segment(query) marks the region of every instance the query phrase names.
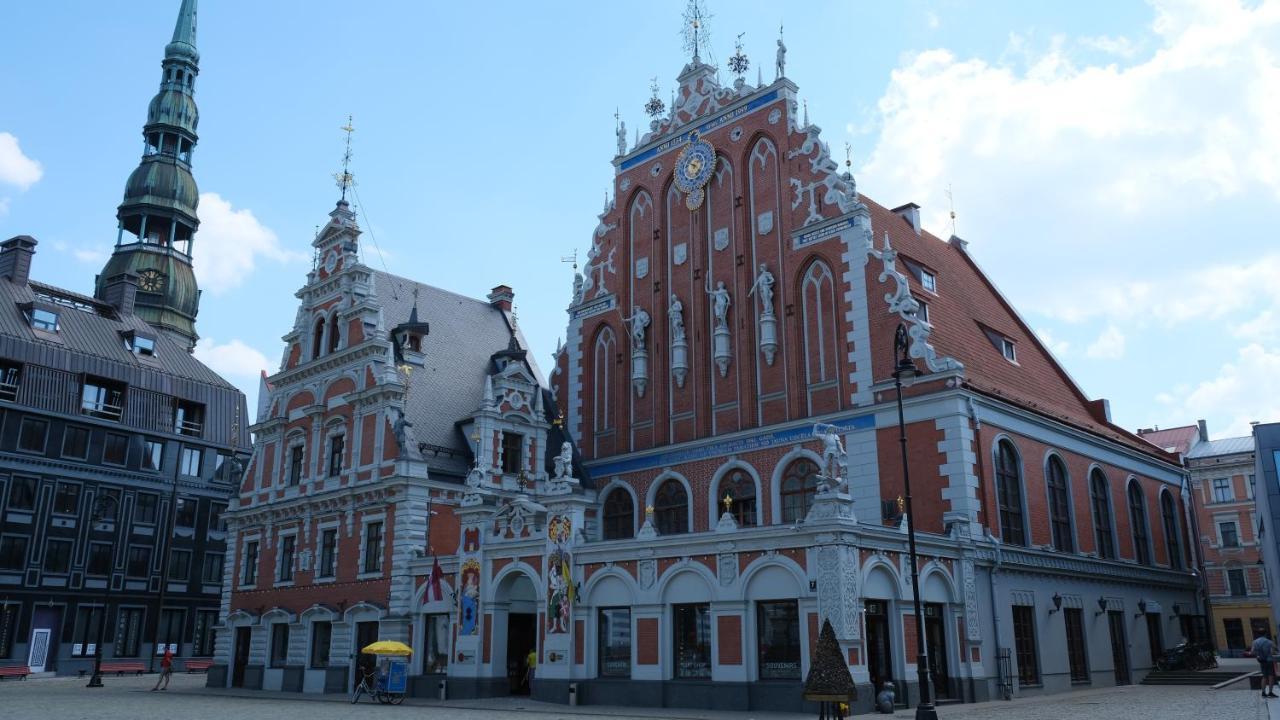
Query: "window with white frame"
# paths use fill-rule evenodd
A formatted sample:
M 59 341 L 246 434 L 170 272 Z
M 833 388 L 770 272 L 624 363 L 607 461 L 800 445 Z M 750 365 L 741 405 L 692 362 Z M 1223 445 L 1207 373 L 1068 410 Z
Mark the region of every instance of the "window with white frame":
M 336 573 L 336 562 L 338 531 L 337 527 L 320 528 L 320 544 L 316 569 L 316 579 L 332 579 Z
M 1229 478 L 1217 478 L 1212 480 L 1212 484 L 1213 502 L 1228 502 L 1234 500 L 1234 495 Z
M 302 477 L 305 455 L 304 444 L 300 440 L 290 446 L 289 456 L 288 479 L 288 485 L 292 486 L 296 486 L 300 484 Z
M 340 475 L 342 470 L 345 446 L 345 435 L 341 433 L 336 433 L 329 438 L 329 444 L 328 477 L 336 477 Z
M 381 520 L 366 522 L 364 529 L 364 534 L 362 540 L 362 558 L 361 573 L 366 574 L 380 573 L 382 569 L 383 551 L 383 524 Z
M 290 534 L 281 536 L 278 554 L 277 573 L 277 583 L 289 583 L 294 581 L 294 568 L 296 556 L 296 535 Z
M 259 540 L 256 538 L 245 541 L 242 559 L 241 587 L 250 587 L 256 585 L 258 571 L 259 551 Z
M 1222 548 L 1235 548 L 1240 546 L 1238 527 L 1235 521 L 1218 522 L 1219 534 Z
M 921 272 L 921 284 L 924 289 L 930 292 L 937 293 L 937 283 L 936 276 L 930 271 L 922 269 Z

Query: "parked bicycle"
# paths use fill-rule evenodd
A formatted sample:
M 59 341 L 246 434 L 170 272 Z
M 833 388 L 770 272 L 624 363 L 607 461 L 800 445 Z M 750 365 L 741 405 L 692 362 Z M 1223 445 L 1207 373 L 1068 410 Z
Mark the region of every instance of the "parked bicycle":
M 407 664 L 402 660 L 392 660 L 388 657 L 383 657 L 379 667 L 366 671 L 361 670 L 361 679 L 354 690 L 351 702 L 355 704 L 365 695 L 382 704 L 400 705 L 406 696 Z M 374 655 L 406 657 L 413 651 L 405 645 L 396 641 L 380 641 L 371 644 L 362 649 L 362 653 Z

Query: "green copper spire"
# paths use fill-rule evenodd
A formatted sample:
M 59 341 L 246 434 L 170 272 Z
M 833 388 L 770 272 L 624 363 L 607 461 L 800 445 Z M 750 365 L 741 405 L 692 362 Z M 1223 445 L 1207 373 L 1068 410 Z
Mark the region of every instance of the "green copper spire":
M 190 349 L 196 342 L 195 318 L 198 312 L 199 294 L 191 264 L 191 250 L 197 226 L 198 187 L 191 173 L 192 154 L 199 138 L 196 133 L 199 117 L 194 97 L 194 82 L 199 71 L 196 38 L 197 0 L 182 0 L 172 40 L 165 48 L 160 88 L 148 107 L 142 160 L 129 178 L 117 215 L 119 223 L 115 250 L 97 280 L 96 294 L 101 299 L 107 281 L 125 272 L 139 277 L 135 312 L 152 325 L 176 336 Z

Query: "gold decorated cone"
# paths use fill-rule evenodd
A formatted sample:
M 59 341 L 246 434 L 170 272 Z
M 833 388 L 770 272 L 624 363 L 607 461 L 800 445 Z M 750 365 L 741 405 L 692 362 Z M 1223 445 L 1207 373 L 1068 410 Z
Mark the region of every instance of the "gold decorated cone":
M 407 656 L 413 653 L 413 649 L 403 643 L 396 641 L 387 641 L 383 640 L 372 643 L 361 649 L 361 652 L 365 654 L 397 656 Z
M 856 699 L 857 695 L 853 679 L 843 656 L 829 620 L 825 620 L 818 638 L 816 650 L 804 688 L 805 700 L 850 702 Z

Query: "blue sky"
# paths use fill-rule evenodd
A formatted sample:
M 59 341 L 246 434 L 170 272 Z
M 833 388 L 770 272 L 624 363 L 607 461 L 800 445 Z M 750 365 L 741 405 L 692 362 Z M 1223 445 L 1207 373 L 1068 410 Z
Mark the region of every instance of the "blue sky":
M 771 76 L 777 25 L 785 23 L 789 73 L 836 156 L 850 142 L 859 190 L 888 206 L 917 201 L 931 230 L 947 236 L 948 186 L 970 250 L 1090 396 L 1110 398 L 1115 420 L 1129 427 L 1181 424 L 1205 417 L 1214 436 L 1247 433 L 1249 420 L 1280 420 L 1280 245 L 1274 237 L 1280 213 L 1280 5 L 1275 2 L 903 2 L 713 2 L 708 3 L 715 60 L 723 66 L 740 31 L 747 54 Z M 195 255 L 203 296 L 198 354 L 253 396 L 259 367 L 275 371 L 310 259 L 309 238 L 333 205 L 346 115 L 355 116 L 354 149 L 367 263 L 479 298 L 500 282 L 514 286 L 522 326 L 544 368 L 564 326 L 572 273 L 560 256 L 585 249 L 612 177 L 615 107 L 635 129 L 654 75 L 667 99 L 684 60 L 679 33 L 683 3 L 567 3 L 253 2 L 204 0 L 199 17 L 201 139 L 193 163 L 202 198 Z M 142 149 L 140 131 L 179 0 L 140 0 L 128 3 L 20 3 L 5 9 L 9 32 L 0 52 L 0 235 L 31 234 L 41 241 L 34 274 L 43 280 L 88 293 L 115 236 L 114 208 Z

